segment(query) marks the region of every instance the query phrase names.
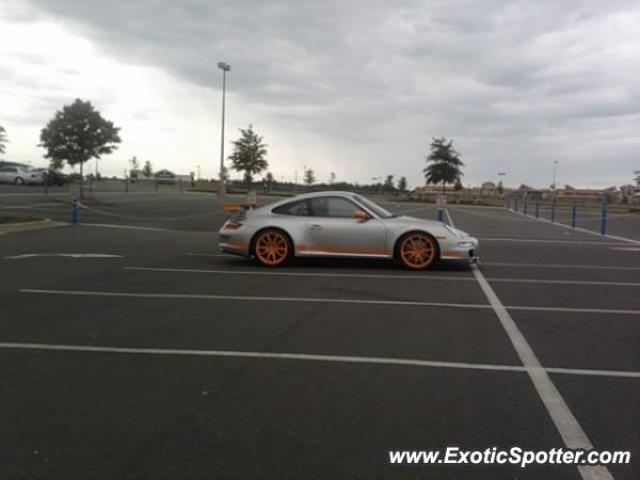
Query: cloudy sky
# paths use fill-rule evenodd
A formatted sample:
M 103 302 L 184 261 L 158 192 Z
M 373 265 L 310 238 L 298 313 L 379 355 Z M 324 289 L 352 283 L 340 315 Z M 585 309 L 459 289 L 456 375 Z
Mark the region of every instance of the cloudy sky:
M 268 144 L 270 169 L 278 179 L 292 180 L 307 165 L 323 181 L 334 171 L 339 179 L 366 182 L 379 175 L 407 176 L 411 187 L 424 183 L 421 173 L 430 137 L 452 137 L 466 164 L 464 184 L 495 180 L 498 172 L 506 172 L 506 184 L 550 185 L 554 160 L 558 161 L 558 183 L 595 187 L 629 183 L 640 163 L 640 2 L 619 0 L 461 1 L 324 0 L 320 1 L 163 0 L 0 0 L 0 120 L 10 139 L 5 158 L 44 166 L 43 150 L 37 146 L 40 129 L 60 107 L 78 97 L 89 100 L 120 128 L 123 142 L 116 153 L 99 161 L 101 173 L 121 175 L 130 156 L 185 174 L 201 166 L 202 176 L 217 175 L 220 141 L 221 75 L 215 64 L 223 59 L 233 67 L 228 76 L 228 141 L 237 136 L 237 129 L 252 123 Z

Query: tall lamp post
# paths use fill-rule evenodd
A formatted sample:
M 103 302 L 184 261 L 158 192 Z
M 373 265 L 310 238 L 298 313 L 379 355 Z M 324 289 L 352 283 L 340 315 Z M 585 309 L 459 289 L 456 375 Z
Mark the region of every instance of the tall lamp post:
M 499 186 L 501 185 L 502 181 L 502 176 L 503 178 L 506 174 L 506 172 L 499 172 L 497 173 L 498 177 L 498 183 L 496 186 L 496 194 L 500 194 L 500 192 L 498 192 Z M 502 183 L 502 190 L 504 190 L 504 186 Z
M 552 188 L 555 192 L 556 189 L 556 185 L 557 171 L 558 160 L 554 160 L 553 167 L 553 179 Z
M 219 181 L 218 196 L 225 196 L 224 159 L 224 144 L 225 122 L 225 106 L 226 84 L 226 74 L 230 69 L 230 65 L 224 62 L 218 62 L 217 67 L 223 70 L 222 108 L 221 137 L 220 165 L 219 176 Z

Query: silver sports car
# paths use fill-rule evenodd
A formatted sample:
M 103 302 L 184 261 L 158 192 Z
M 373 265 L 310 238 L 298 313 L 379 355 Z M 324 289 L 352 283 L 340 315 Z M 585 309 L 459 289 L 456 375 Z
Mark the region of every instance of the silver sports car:
M 282 266 L 290 257 L 358 257 L 395 259 L 408 269 L 423 270 L 432 267 L 437 261 L 449 259 L 475 261 L 478 257 L 478 240 L 461 231 L 441 222 L 393 214 L 363 196 L 347 192 L 318 192 L 301 195 L 254 209 L 241 209 L 224 224 L 219 233 L 219 245 L 222 252 L 256 258 L 263 265 L 271 267 Z

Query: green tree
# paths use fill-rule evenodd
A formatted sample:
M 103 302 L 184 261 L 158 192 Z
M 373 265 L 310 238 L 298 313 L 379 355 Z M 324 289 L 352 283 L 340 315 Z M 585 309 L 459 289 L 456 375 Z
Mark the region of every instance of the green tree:
M 398 190 L 401 192 L 405 192 L 407 189 L 407 180 L 404 176 L 400 178 L 398 182 Z
M 248 129 L 240 129 L 241 135 L 239 139 L 233 142 L 234 150 L 229 157 L 232 163 L 232 168 L 237 171 L 244 172 L 244 181 L 249 187 L 252 182 L 253 176 L 262 172 L 268 167 L 268 163 L 266 159 L 267 149 L 267 145 L 263 143 L 263 137 L 256 134 L 253 130 L 253 126 L 249 125 Z
M 443 183 L 443 192 L 446 192 L 446 185 L 455 183 L 460 180 L 463 175 L 461 169 L 464 165 L 458 152 L 453 149 L 453 140 L 448 141 L 444 137 L 440 138 L 433 138 L 430 144 L 430 153 L 426 159 L 427 165 L 423 170 L 427 184 L 434 184 Z
M 266 188 L 270 191 L 272 190 L 273 184 L 275 180 L 273 175 L 271 172 L 267 172 L 267 174 L 265 176 L 264 181 Z
M 309 168 L 304 171 L 304 182 L 307 186 L 311 186 L 316 180 L 314 172 L 311 168 Z
M 80 163 L 80 196 L 83 197 L 83 163 L 92 158 L 98 158 L 102 155 L 112 153 L 120 142 L 119 129 L 110 121 L 103 118 L 90 102 L 77 99 L 72 104 L 64 106 L 62 110 L 58 111 L 41 132 L 39 145 L 46 149 L 45 158 L 49 158 L 52 164 L 60 168 L 65 161 L 72 166 Z
M 384 183 L 384 190 L 387 192 L 391 192 L 395 190 L 394 181 L 394 176 L 392 175 L 387 175 L 387 176 Z
M 133 178 L 137 178 L 140 170 L 140 166 L 139 161 L 138 161 L 136 156 L 132 156 L 132 157 L 129 161 L 129 162 L 131 166 L 130 173 L 130 177 Z
M 142 170 L 142 174 L 147 178 L 151 177 L 153 174 L 153 169 L 152 165 L 150 161 L 146 161 Z
M 0 125 L 0 154 L 4 154 L 5 152 L 5 144 L 9 142 L 8 141 L 5 128 L 4 127 Z

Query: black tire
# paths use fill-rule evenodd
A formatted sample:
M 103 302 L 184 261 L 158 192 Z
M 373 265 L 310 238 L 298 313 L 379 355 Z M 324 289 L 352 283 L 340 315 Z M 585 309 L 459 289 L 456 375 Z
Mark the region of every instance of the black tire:
M 24 185 L 24 179 L 20 178 L 22 177 L 17 177 L 14 181 L 15 184 L 18 185 Z
M 410 270 L 419 271 L 431 269 L 436 265 L 440 257 L 440 251 L 438 242 L 433 236 L 425 232 L 419 231 L 413 231 L 405 234 L 397 241 L 394 250 L 394 257 L 403 268 Z M 415 253 L 415 249 L 424 250 L 424 253 L 420 253 L 419 258 Z M 412 248 L 407 242 L 419 243 Z M 410 255 L 414 255 L 413 260 Z M 413 248 L 414 252 L 410 253 Z
M 283 230 L 276 228 L 266 228 L 256 233 L 253 238 L 251 244 L 251 253 L 262 266 L 273 268 L 280 267 L 286 264 L 293 255 L 293 244 L 289 235 Z

